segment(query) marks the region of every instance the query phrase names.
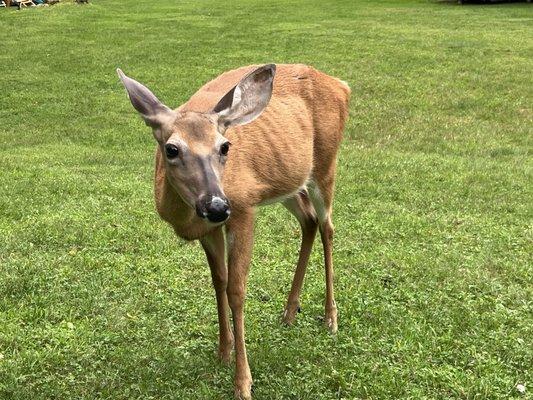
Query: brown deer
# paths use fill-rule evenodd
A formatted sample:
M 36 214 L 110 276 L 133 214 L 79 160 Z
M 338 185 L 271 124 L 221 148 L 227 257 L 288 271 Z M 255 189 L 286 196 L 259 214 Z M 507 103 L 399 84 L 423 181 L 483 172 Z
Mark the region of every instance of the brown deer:
M 332 252 L 333 228 L 331 220 L 337 154 L 348 113 L 350 90 L 347 84 L 305 65 L 269 65 L 249 66 L 226 72 L 205 85 L 184 104 L 174 110 L 161 103 L 149 89 L 117 70 L 133 106 L 152 129 L 157 143 L 155 158 L 155 198 L 157 211 L 173 228 L 177 235 L 188 240 L 200 240 L 207 257 L 216 294 L 219 325 L 219 359 L 229 364 L 233 345 L 236 353 L 235 394 L 236 399 L 251 399 L 252 380 L 245 347 L 244 306 L 247 279 L 252 250 L 255 211 L 258 206 L 280 201 L 299 221 L 302 231 L 302 242 L 294 278 L 282 320 L 291 325 L 299 308 L 299 296 L 316 232 L 320 230 L 324 253 L 326 278 L 325 324 L 333 334 L 337 331 L 337 311 L 334 298 Z M 233 334 L 230 327 L 229 308 L 233 318 Z

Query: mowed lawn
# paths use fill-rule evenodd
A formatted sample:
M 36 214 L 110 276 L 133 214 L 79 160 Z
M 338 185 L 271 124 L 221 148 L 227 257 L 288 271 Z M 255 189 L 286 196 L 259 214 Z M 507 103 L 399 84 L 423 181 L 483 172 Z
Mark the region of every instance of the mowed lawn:
M 348 126 L 339 160 L 335 207 L 335 282 L 340 332 L 333 337 L 322 327 L 324 280 L 321 245 L 315 246 L 302 294 L 302 312 L 291 329 L 279 324 L 299 249 L 299 226 L 280 205 L 260 209 L 246 305 L 247 341 L 256 399 L 490 399 L 529 398 L 533 392 L 532 144 L 533 134 L 533 8 L 527 3 L 458 6 L 453 3 L 426 1 L 172 1 L 94 0 L 87 7 L 70 4 L 20 11 L 0 9 L 2 40 L 0 47 L 0 399 L 226 399 L 232 396 L 232 369 L 216 362 L 217 317 L 209 270 L 199 244 L 179 241 L 154 211 L 152 181 L 155 141 L 130 105 L 115 72 L 116 66 L 148 85 L 167 105 L 179 106 L 205 82 L 226 70 L 251 63 L 307 63 L 349 82 L 353 92 Z M 527 385 L 523 395 L 515 385 Z

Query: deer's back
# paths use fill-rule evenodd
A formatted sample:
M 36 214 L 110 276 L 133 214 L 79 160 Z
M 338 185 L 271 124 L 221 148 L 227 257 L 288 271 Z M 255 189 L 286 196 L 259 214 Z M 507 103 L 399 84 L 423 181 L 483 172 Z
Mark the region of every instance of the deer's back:
M 269 104 L 260 117 L 247 125 L 229 129 L 225 135 L 232 144 L 223 179 L 223 187 L 234 208 L 260 204 L 292 194 L 305 185 L 307 180 L 312 179 L 313 171 L 319 168 L 326 168 L 330 159 L 335 157 L 339 146 L 348 108 L 349 88 L 340 81 L 303 64 L 278 64 L 276 72 L 272 97 Z M 224 73 L 200 88 L 179 110 L 206 112 L 211 110 L 223 96 L 237 84 L 241 78 L 258 66 L 248 66 Z

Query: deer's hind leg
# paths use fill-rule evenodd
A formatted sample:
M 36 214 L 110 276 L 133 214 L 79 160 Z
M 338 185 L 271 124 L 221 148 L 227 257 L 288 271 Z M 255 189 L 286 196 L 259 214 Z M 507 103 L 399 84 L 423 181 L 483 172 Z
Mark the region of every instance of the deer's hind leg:
M 291 288 L 283 316 L 282 322 L 290 326 L 294 321 L 296 314 L 300 309 L 300 304 L 299 299 L 307 266 L 318 226 L 315 211 L 306 190 L 303 190 L 294 196 L 284 201 L 283 204 L 298 220 L 300 224 L 302 232 L 302 238 L 299 256 Z
M 324 323 L 331 333 L 336 333 L 338 328 L 337 321 L 337 309 L 334 297 L 333 281 L 334 277 L 333 272 L 333 239 L 334 229 L 331 218 L 332 216 L 332 208 L 334 185 L 334 167 L 331 173 L 314 178 L 317 180 L 310 185 L 309 192 L 311 201 L 317 213 L 318 222 L 324 254 L 326 290 L 325 307 L 325 316 Z

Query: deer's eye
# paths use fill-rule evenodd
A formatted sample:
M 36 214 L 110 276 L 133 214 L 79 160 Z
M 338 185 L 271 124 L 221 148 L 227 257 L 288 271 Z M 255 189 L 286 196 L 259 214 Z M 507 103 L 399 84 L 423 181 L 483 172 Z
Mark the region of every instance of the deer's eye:
M 170 159 L 176 158 L 179 154 L 179 150 L 178 147 L 172 144 L 169 144 L 165 145 L 165 150 L 167 158 Z
M 231 144 L 230 142 L 226 142 L 222 144 L 220 148 L 220 153 L 222 156 L 226 156 L 228 154 L 229 148 Z

